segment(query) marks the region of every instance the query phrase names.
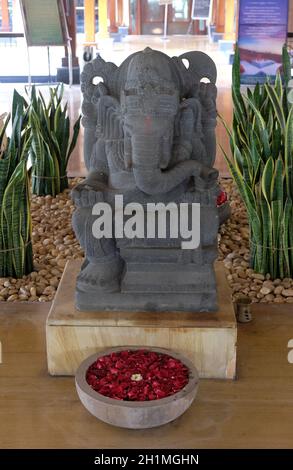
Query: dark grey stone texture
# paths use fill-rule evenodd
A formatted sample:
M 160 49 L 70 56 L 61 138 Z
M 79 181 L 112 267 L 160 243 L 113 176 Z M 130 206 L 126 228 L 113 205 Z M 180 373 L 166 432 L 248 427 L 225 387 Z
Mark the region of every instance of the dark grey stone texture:
M 83 310 L 198 311 L 212 311 L 217 309 L 216 285 L 213 266 L 217 253 L 217 238 L 219 219 L 216 201 L 219 190 L 217 181 L 218 173 L 213 167 L 216 153 L 215 127 L 216 123 L 216 67 L 212 60 L 202 52 L 189 52 L 177 57 L 171 58 L 161 52 L 148 49 L 131 55 L 118 67 L 105 61 L 100 57 L 85 65 L 81 78 L 83 96 L 84 156 L 89 173 L 88 178 L 72 190 L 72 195 L 77 207 L 73 217 L 74 230 L 85 252 L 85 260 L 77 280 L 76 307 Z M 91 213 L 95 202 L 106 202 L 114 209 L 115 195 L 123 195 L 124 205 L 131 202 L 140 203 L 145 207 L 149 203 L 186 203 L 190 214 L 193 203 L 200 203 L 200 246 L 195 249 L 182 249 L 180 236 L 172 239 L 167 229 L 167 238 L 94 238 L 92 231 L 93 222 L 98 218 Z M 94 77 L 100 77 L 100 83 L 94 84 Z M 202 78 L 207 78 L 210 82 L 202 83 Z

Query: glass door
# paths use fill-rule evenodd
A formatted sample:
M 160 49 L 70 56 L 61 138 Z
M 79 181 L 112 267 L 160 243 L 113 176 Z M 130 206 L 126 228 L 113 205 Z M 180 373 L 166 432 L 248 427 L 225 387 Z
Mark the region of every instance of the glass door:
M 165 6 L 160 6 L 159 0 L 141 0 L 141 16 L 142 34 L 163 34 L 164 26 L 164 16 Z M 186 34 L 189 24 L 192 0 L 173 0 L 173 4 L 168 6 L 168 34 Z
M 159 0 L 141 0 L 141 19 L 142 29 L 141 34 L 163 34 L 164 12 L 164 7 L 159 5 Z
M 159 4 L 159 0 L 130 0 L 130 33 L 147 35 L 152 34 L 163 35 L 164 29 L 164 18 L 165 6 Z M 167 33 L 170 35 L 179 34 L 187 34 L 191 19 L 192 0 L 173 0 L 172 5 L 168 5 L 168 29 Z M 193 21 L 191 33 L 196 34 L 206 34 L 205 22 L 200 22 L 198 20 Z
M 191 4 L 193 3 L 188 0 L 173 0 L 173 4 L 169 6 L 169 27 L 168 34 L 186 34 L 187 32 L 190 21 L 191 9 Z

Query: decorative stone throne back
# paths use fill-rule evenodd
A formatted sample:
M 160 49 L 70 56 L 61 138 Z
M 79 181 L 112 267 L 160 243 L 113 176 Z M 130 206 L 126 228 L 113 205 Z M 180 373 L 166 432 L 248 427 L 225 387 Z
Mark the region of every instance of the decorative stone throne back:
M 213 265 L 217 252 L 218 215 L 216 201 L 219 189 L 217 182 L 218 172 L 213 168 L 216 150 L 215 136 L 216 116 L 216 67 L 212 60 L 202 52 L 189 52 L 177 57 L 171 58 L 161 52 L 148 49 L 131 55 L 118 67 L 98 57 L 84 68 L 82 75 L 84 142 L 84 159 L 90 175 L 73 190 L 72 196 L 77 207 L 73 217 L 74 230 L 85 252 L 85 260 L 77 280 L 76 297 L 77 308 L 85 310 L 188 311 L 211 311 L 217 308 L 216 286 Z M 144 231 L 141 236 L 142 227 L 136 227 L 137 237 L 130 239 L 123 232 L 118 234 L 115 223 L 118 215 L 117 198 L 126 206 L 131 204 L 135 211 L 124 214 L 124 222 L 134 222 L 136 207 L 144 207 Z M 176 220 L 180 222 L 180 211 L 183 206 L 191 225 L 200 223 L 200 240 L 197 248 L 184 249 L 182 243 L 186 241 L 181 231 L 174 235 Z M 154 237 L 147 234 L 148 214 L 155 204 L 161 216 L 167 206 L 166 236 L 162 238 L 158 232 L 158 218 Z M 109 207 L 112 212 L 105 209 L 104 216 L 112 217 L 110 221 L 111 237 L 96 238 L 92 227 L 100 216 L 96 207 Z

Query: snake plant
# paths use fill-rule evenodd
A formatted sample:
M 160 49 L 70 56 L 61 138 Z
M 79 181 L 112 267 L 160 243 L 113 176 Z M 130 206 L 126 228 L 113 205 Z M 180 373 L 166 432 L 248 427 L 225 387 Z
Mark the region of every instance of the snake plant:
M 0 126 L 0 246 L 0 277 L 10 276 L 19 278 L 33 270 L 33 258 L 31 240 L 30 188 L 29 187 L 30 180 L 27 168 L 27 161 L 31 140 L 30 133 L 27 126 L 28 118 L 28 106 L 25 100 L 15 90 L 13 100 L 12 113 L 5 118 Z M 12 125 L 11 137 L 6 137 L 6 131 L 10 121 Z
M 290 57 L 285 46 L 283 52 L 283 79 L 279 72 L 274 83 L 257 84 L 253 90 L 247 89 L 247 94 L 240 90 L 240 70 L 239 49 L 236 49 L 233 73 L 232 94 L 234 107 L 233 124 L 231 131 L 224 123 L 230 139 L 231 157 L 222 149 L 226 162 L 246 207 L 250 226 L 250 242 L 251 264 L 256 272 L 264 274 L 270 273 L 271 278 L 293 277 L 293 120 L 293 108 L 287 100 L 287 86 L 291 77 Z
M 62 105 L 64 90 L 63 84 L 56 87 L 49 89 L 50 93 L 50 98 L 47 105 L 41 92 L 36 93 L 36 88 L 32 87 L 30 98 L 31 105 L 30 112 L 30 126 L 32 138 L 32 146 L 31 153 L 33 166 L 32 179 L 32 189 L 34 194 L 41 195 L 50 195 L 54 196 L 68 187 L 67 168 L 69 159 L 76 144 L 80 128 L 80 116 L 74 124 L 72 137 L 70 140 L 70 119 L 68 113 L 68 104 Z

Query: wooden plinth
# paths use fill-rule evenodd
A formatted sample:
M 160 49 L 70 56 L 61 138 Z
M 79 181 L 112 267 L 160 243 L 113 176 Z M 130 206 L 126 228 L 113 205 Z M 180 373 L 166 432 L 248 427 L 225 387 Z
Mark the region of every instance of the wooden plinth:
M 222 263 L 216 263 L 216 270 L 219 310 L 215 313 L 183 312 L 179 313 L 171 312 L 83 312 L 75 309 L 74 298 L 76 276 L 80 270 L 81 262 L 73 260 L 68 262 L 64 271 L 56 296 L 49 313 L 46 326 L 48 369 L 51 375 L 74 375 L 81 362 L 90 355 L 101 349 L 119 346 L 149 346 L 167 348 L 181 353 L 192 360 L 199 372 L 200 378 L 214 378 L 231 379 L 235 378 L 236 356 L 237 326 L 229 288 Z

